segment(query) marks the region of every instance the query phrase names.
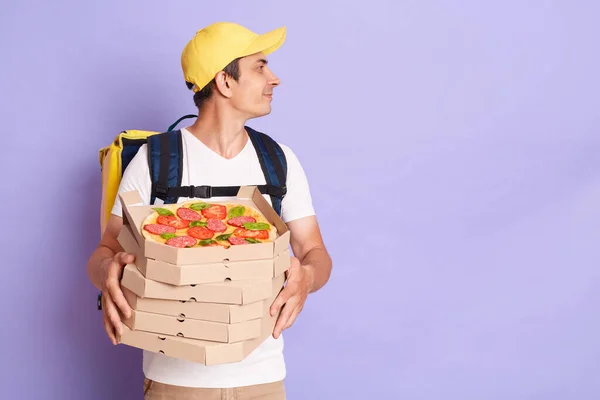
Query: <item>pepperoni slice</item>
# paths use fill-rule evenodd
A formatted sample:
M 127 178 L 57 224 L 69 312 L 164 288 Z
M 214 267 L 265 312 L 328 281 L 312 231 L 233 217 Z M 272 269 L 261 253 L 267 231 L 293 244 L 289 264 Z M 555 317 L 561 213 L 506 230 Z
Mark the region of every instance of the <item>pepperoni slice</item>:
M 215 232 L 222 232 L 226 231 L 227 227 L 226 226 L 221 220 L 213 218 L 209 218 L 207 221 L 207 228 Z
M 197 243 L 195 239 L 189 236 L 178 236 L 167 240 L 165 244 L 175 247 L 182 248 L 193 246 Z
M 197 212 L 189 208 L 184 207 L 180 207 L 177 211 L 177 214 L 181 219 L 191 221 L 201 220 L 202 216 Z
M 179 219 L 175 216 L 159 216 L 157 219 L 157 223 L 162 225 L 166 225 L 175 227 L 177 229 L 183 229 L 188 227 L 191 221 L 183 219 Z
M 160 235 L 164 233 L 175 233 L 176 231 L 175 227 L 159 224 L 145 224 L 143 228 L 151 234 Z
M 202 210 L 202 215 L 203 215 L 207 218 L 212 218 L 220 220 L 224 220 L 227 216 L 227 210 L 225 206 L 223 205 L 214 204 L 209 207 Z
M 238 216 L 240 217 L 235 217 L 228 220 L 227 223 L 232 226 L 239 227 L 243 227 L 244 222 L 245 223 L 252 223 L 256 222 L 256 218 L 249 216 Z
M 230 236 L 228 239 L 229 243 L 230 243 L 233 245 L 239 245 L 248 244 L 248 242 L 243 238 L 242 237 Z
M 265 230 L 248 230 L 243 228 L 239 228 L 234 231 L 234 235 L 243 238 L 267 239 L 269 238 L 269 231 Z
M 200 240 L 209 239 L 213 237 L 215 233 L 211 230 L 205 227 L 200 226 L 196 226 L 188 229 L 188 235 L 192 237 Z

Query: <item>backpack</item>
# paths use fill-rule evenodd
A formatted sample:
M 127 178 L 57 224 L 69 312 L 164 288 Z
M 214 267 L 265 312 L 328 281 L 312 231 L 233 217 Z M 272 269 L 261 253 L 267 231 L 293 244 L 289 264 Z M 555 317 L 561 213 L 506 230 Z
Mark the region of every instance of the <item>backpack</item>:
M 114 204 L 123 172 L 143 144 L 147 144 L 149 166 L 152 185 L 150 204 L 176 204 L 179 197 L 203 198 L 236 196 L 240 186 L 181 186 L 183 163 L 183 156 L 181 130 L 173 130 L 182 120 L 196 117 L 196 115 L 185 115 L 179 119 L 164 132 L 159 132 L 140 130 L 126 130 L 119 133 L 113 142 L 99 151 L 99 158 L 102 174 L 101 234 L 104 232 Z M 246 126 L 245 128 L 256 151 L 266 181 L 265 185 L 256 185 L 261 193 L 270 196 L 274 210 L 281 216 L 281 203 L 286 193 L 287 162 L 283 150 L 270 136 Z

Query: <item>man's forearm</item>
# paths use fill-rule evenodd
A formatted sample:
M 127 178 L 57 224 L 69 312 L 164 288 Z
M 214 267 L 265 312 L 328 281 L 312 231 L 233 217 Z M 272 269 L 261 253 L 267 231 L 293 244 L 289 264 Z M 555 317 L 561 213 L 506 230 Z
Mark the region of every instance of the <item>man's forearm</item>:
M 102 290 L 103 284 L 106 279 L 106 272 L 104 266 L 108 264 L 104 260 L 114 257 L 115 254 L 113 250 L 106 246 L 99 246 L 90 257 L 88 261 L 87 268 L 89 278 L 91 282 L 97 289 Z
M 328 282 L 332 268 L 332 261 L 327 251 L 324 247 L 315 247 L 309 251 L 301 261 L 301 264 L 311 269 L 313 273 L 314 280 L 310 292 L 315 292 L 322 288 Z

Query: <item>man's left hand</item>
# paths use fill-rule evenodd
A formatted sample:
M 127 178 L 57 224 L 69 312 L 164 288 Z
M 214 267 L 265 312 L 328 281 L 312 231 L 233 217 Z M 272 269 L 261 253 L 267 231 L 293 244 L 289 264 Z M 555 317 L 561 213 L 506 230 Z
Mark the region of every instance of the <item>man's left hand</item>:
M 273 336 L 276 340 L 283 330 L 287 329 L 293 325 L 298 315 L 303 309 L 306 299 L 312 288 L 314 281 L 314 272 L 311 266 L 301 264 L 298 258 L 292 256 L 290 269 L 288 271 L 288 276 L 287 283 L 270 308 L 271 315 L 275 315 L 281 307 L 283 307 L 274 329 Z

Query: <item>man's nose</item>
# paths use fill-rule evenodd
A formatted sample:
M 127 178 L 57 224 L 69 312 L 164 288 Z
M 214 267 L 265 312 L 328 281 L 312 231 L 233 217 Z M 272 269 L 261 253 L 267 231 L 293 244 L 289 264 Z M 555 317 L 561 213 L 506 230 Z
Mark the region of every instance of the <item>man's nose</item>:
M 281 82 L 280 81 L 280 80 L 275 74 L 271 73 L 271 79 L 269 81 L 270 84 L 274 86 L 279 86 Z

